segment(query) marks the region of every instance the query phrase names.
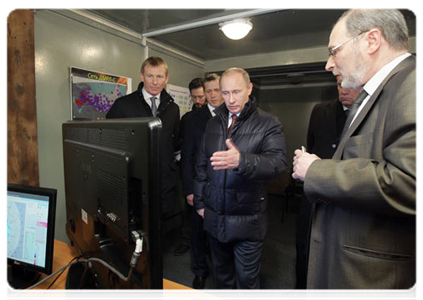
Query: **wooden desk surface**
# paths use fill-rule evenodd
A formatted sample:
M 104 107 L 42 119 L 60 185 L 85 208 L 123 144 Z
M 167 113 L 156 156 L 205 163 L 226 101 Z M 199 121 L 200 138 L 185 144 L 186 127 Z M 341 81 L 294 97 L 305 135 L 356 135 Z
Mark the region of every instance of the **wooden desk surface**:
M 217 300 L 222 299 L 216 297 L 168 280 L 163 278 L 163 300 Z M 71 259 L 77 255 L 74 249 L 70 245 L 55 239 L 54 246 L 53 272 L 66 265 Z M 43 299 L 50 300 L 65 300 L 66 298 L 65 294 L 66 278 L 68 271 L 66 268 L 66 270 L 49 290 Z M 39 299 L 46 289 L 55 278 L 51 278 L 44 282 L 27 293 L 16 299 L 23 299 L 28 300 Z M 16 294 L 6 295 L 5 299 L 9 298 Z M 41 275 L 41 279 L 47 276 L 45 275 Z

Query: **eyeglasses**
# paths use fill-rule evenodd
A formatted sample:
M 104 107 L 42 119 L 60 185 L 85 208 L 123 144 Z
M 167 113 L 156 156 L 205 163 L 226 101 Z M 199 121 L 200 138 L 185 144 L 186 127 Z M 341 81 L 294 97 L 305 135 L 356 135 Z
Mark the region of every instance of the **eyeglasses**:
M 367 32 L 369 31 L 363 31 L 358 34 L 354 36 L 346 41 L 338 45 L 328 49 L 329 51 L 329 56 L 337 57 L 336 56 L 337 52 L 341 49 L 338 49 L 343 46 L 343 45 L 356 38 L 362 34 Z

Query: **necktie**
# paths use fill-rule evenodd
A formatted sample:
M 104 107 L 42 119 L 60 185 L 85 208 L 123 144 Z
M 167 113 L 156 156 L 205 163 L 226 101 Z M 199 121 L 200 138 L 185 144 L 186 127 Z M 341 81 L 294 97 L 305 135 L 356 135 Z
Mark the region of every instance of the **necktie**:
M 356 99 L 348 114 L 347 120 L 346 120 L 341 137 L 341 140 L 349 128 L 355 115 L 356 114 L 358 109 L 364 100 L 368 95 L 368 93 L 364 90 L 363 89 Z
M 344 112 L 346 117 L 348 117 L 349 113 L 350 113 L 350 109 L 346 109 Z
M 228 127 L 227 135 L 229 135 L 234 124 L 237 117 L 237 116 L 236 114 L 232 114 L 232 122 L 229 128 Z
M 157 107 L 156 102 L 157 97 L 151 97 L 150 99 L 152 103 L 151 109 L 153 116 L 156 116 L 157 111 Z

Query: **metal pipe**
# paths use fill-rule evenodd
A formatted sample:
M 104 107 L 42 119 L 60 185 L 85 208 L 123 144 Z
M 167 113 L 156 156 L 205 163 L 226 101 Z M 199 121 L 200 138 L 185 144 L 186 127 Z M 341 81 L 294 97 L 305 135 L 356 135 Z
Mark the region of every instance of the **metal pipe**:
M 149 47 L 147 45 L 147 39 L 146 37 L 142 37 L 141 42 L 142 47 L 143 45 L 143 51 L 144 49 L 143 54 L 143 60 L 146 60 L 149 56 Z
M 83 10 L 75 9 L 67 9 L 70 11 L 76 14 L 103 25 L 113 29 L 117 31 L 121 32 L 138 39 L 142 39 L 143 36 L 135 31 L 128 29 L 123 26 L 121 26 L 90 13 Z

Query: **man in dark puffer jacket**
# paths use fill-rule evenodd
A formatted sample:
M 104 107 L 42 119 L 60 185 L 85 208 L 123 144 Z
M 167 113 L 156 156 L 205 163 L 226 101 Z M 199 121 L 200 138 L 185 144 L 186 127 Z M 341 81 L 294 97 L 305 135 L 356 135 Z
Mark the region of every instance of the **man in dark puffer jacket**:
M 215 110 L 216 116 L 209 120 L 198 154 L 194 190 L 194 199 L 196 211 L 204 218 L 204 228 L 210 235 L 210 244 L 216 287 L 227 289 L 238 288 L 243 289 L 260 287 L 259 275 L 260 269 L 260 258 L 264 240 L 268 227 L 267 203 L 268 205 L 267 182 L 287 169 L 285 139 L 281 124 L 276 117 L 261 110 L 254 99 L 250 96 L 253 87 L 248 74 L 244 69 L 232 68 L 223 72 L 220 83 L 221 90 L 225 103 Z

